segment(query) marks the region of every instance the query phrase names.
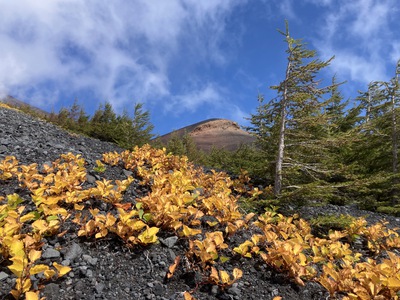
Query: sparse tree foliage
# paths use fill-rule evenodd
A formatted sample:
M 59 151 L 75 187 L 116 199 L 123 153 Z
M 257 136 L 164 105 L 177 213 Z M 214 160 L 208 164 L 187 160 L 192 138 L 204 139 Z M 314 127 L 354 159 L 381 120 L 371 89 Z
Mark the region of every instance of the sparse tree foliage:
M 336 84 L 326 87 L 320 87 L 320 81 L 315 78 L 321 70 L 329 65 L 333 58 L 326 61 L 322 61 L 316 58 L 316 51 L 306 49 L 301 40 L 295 40 L 290 36 L 287 22 L 286 31 L 281 33 L 285 38 L 287 45 L 287 62 L 284 80 L 279 85 L 270 87 L 277 92 L 278 96 L 267 103 L 263 97 L 259 97 L 260 103 L 257 113 L 250 118 L 253 127 L 249 129 L 258 137 L 261 147 L 268 145 L 263 149 L 274 156 L 274 196 L 281 196 L 283 186 L 291 186 L 295 188 L 298 183 L 309 183 L 319 180 L 324 177 L 326 171 L 323 164 L 327 150 L 326 140 L 329 136 L 329 130 L 332 130 L 333 122 L 329 128 L 328 118 L 333 115 L 328 113 L 325 108 L 332 108 L 335 104 L 339 109 L 338 104 L 333 101 L 328 102 L 322 97 L 333 89 Z M 297 177 L 299 180 L 290 180 Z M 335 121 L 331 118 L 331 122 Z

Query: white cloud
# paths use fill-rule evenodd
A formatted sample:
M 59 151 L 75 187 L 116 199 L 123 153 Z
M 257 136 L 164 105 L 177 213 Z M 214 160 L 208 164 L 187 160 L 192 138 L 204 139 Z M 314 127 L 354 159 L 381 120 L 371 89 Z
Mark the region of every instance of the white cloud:
M 339 72 L 349 74 L 351 79 L 358 82 L 368 83 L 372 81 L 380 80 L 384 80 L 388 79 L 386 73 L 385 62 L 378 58 L 371 62 L 368 57 L 363 57 L 354 53 L 350 53 L 346 51 L 342 51 L 336 50 L 336 59 L 332 63 L 333 68 L 337 69 Z
M 392 45 L 392 50 L 391 48 L 390 56 L 392 63 L 396 64 L 400 59 L 400 39 L 399 41 L 395 41 Z
M 180 0 L 158 1 L 136 0 L 127 2 L 120 0 L 111 1 L 45 0 L 38 1 L 20 0 L 0 0 L 0 56 L 2 60 L 0 67 L 0 91 L 18 96 L 35 95 L 34 99 L 39 99 L 42 90 L 47 103 L 57 102 L 61 94 L 75 93 L 81 90 L 91 90 L 100 101 L 108 99 L 117 106 L 123 106 L 135 97 L 145 101 L 151 98 L 159 98 L 171 96 L 171 80 L 169 76 L 171 60 L 177 59 L 183 47 L 188 51 L 186 59 L 199 62 L 206 61 L 223 64 L 227 61 L 220 48 L 221 41 L 224 37 L 226 19 L 234 8 L 244 2 L 239 0 Z M 208 97 L 213 99 L 212 89 L 205 89 L 197 98 L 200 103 Z M 182 109 L 191 109 L 197 105 L 193 101 L 181 100 Z
M 207 105 L 218 107 L 223 103 L 225 98 L 223 90 L 219 88 L 211 83 L 208 83 L 202 86 L 192 86 L 185 92 L 181 94 L 173 96 L 171 100 L 166 107 L 166 112 L 172 112 L 175 114 L 180 114 L 183 110 L 187 110 L 190 112 L 194 112 L 201 107 Z
M 229 105 L 229 110 L 227 113 L 227 118 L 236 122 L 240 125 L 245 126 L 249 126 L 250 124 L 250 122 L 246 119 L 250 117 L 250 115 L 249 113 L 242 110 L 239 106 L 235 105 L 231 105 L 230 107 Z
M 377 0 L 360 0 L 348 1 L 343 0 L 335 2 L 331 2 L 329 10 L 323 11 L 320 17 L 323 23 L 320 29 L 320 35 L 313 42 L 322 57 L 326 59 L 335 54 L 336 58 L 330 67 L 342 78 L 346 78 L 353 81 L 365 84 L 373 80 L 388 80 L 388 73 L 393 66 L 389 58 L 396 55 L 396 44 L 400 43 L 396 18 L 399 12 L 396 0 L 381 1 Z
M 292 0 L 281 0 L 276 3 L 277 5 L 281 15 L 284 16 L 285 19 L 297 19 L 296 15 L 294 11 Z
M 211 83 L 208 83 L 203 85 L 197 86 L 195 84 L 188 88 L 187 92 L 173 97 L 168 103 L 165 113 L 179 115 L 184 110 L 187 112 L 191 113 L 205 110 L 207 118 L 225 118 L 236 122 L 241 125 L 249 123 L 244 119 L 250 115 L 239 107 L 230 97 L 229 91 L 221 87 Z M 213 109 L 206 109 L 211 107 Z

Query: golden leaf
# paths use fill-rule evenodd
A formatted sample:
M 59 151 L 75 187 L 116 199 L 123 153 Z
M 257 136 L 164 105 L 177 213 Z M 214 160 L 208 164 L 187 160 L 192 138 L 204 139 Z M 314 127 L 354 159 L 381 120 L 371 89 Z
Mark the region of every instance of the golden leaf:
M 21 241 L 14 238 L 12 243 L 10 247 L 10 254 L 13 256 L 25 256 L 24 245 L 25 244 Z
M 133 221 L 132 229 L 136 231 L 140 231 L 142 228 L 146 227 L 146 225 L 143 221 L 139 220 L 138 220 L 134 222 Z
M 41 264 L 37 265 L 36 265 L 31 268 L 29 273 L 31 274 L 29 275 L 34 275 L 49 270 L 49 266 Z
M 118 208 L 120 208 L 126 211 L 127 210 L 131 208 L 132 204 L 133 203 L 123 203 L 125 204 L 118 203 L 114 203 L 113 205 Z
M 64 230 L 64 231 L 59 233 L 57 236 L 57 237 L 61 237 L 65 235 L 68 231 L 69 230 Z
M 99 231 L 101 232 L 96 233 L 95 236 L 96 239 L 104 237 L 108 234 L 108 230 L 105 228 L 103 228 Z
M 91 220 L 87 222 L 85 226 L 85 229 L 86 233 L 89 233 L 93 232 L 96 226 L 95 222 L 93 221 L 95 220 Z
M 188 237 L 194 235 L 200 234 L 203 232 L 199 229 L 195 229 L 187 227 L 189 226 L 183 225 L 183 229 L 182 231 L 183 235 Z
M 302 266 L 306 266 L 307 264 L 307 258 L 305 254 L 301 253 L 299 253 L 299 257 L 300 263 L 298 263 Z
M 19 299 L 21 294 L 22 293 L 18 290 L 14 290 L 16 289 L 12 290 L 11 289 L 10 293 L 14 298 L 15 299 Z
M 337 283 L 333 280 L 329 278 L 322 277 L 318 279 L 318 280 L 321 285 L 327 289 L 331 297 L 332 296 L 333 296 L 336 291 L 337 291 L 338 287 Z
M 34 231 L 39 232 L 41 234 L 47 231 L 48 229 L 48 225 L 46 221 L 41 219 L 39 219 L 32 223 L 32 228 L 33 226 Z
M 30 262 L 34 262 L 41 257 L 42 251 L 38 251 L 34 249 L 31 249 L 28 255 Z
M 248 252 L 250 247 L 252 247 L 254 245 L 251 241 L 247 240 L 245 242 L 241 244 L 237 247 L 236 247 L 232 250 L 246 257 L 251 258 L 251 253 Z
M 230 278 L 229 274 L 225 271 L 224 270 L 220 270 L 219 273 L 221 280 L 223 284 L 229 284 L 230 282 Z
M 211 227 L 213 227 L 219 224 L 219 222 L 217 221 L 206 221 L 207 224 Z
M 77 203 L 75 203 L 74 206 L 74 210 L 79 211 L 83 210 L 85 206 L 83 205 L 81 205 Z
M 36 217 L 34 212 L 29 212 L 31 213 L 26 214 L 19 219 L 21 223 L 24 223 L 28 221 L 32 220 Z
M 387 284 L 388 288 L 395 290 L 400 289 L 400 280 L 398 278 L 392 277 L 388 279 L 388 283 Z
M 44 271 L 44 276 L 45 274 L 46 279 L 49 279 L 53 277 L 56 273 L 56 271 L 51 269 L 47 269 L 49 270 Z
M 253 218 L 255 215 L 255 213 L 251 213 L 247 214 L 244 218 L 244 219 L 246 222 L 246 223 L 250 221 L 252 217 Z
M 154 243 L 157 241 L 157 237 L 156 234 L 158 233 L 159 229 L 158 227 L 153 227 L 146 229 L 144 232 L 139 235 L 138 234 L 138 238 L 142 243 L 147 244 Z
M 298 276 L 294 278 L 295 281 L 298 285 L 303 286 L 305 285 L 304 281 L 299 277 Z
M 34 292 L 30 291 L 28 292 L 26 292 L 25 295 L 26 298 L 24 299 L 29 300 L 39 300 L 39 291 Z
M 114 225 L 116 221 L 116 218 L 110 213 L 107 214 L 107 219 L 105 225 L 108 227 L 110 227 Z
M 233 276 L 235 280 L 237 280 L 241 278 L 243 274 L 242 270 L 238 269 L 239 268 L 234 268 L 233 272 Z
M 183 295 L 184 296 L 184 300 L 195 300 L 195 299 L 189 292 L 185 291 Z
M 53 262 L 53 266 L 57 269 L 58 273 L 59 278 L 60 277 L 66 274 L 71 271 L 71 268 L 67 266 L 64 266 L 55 262 Z
M 211 267 L 211 271 L 210 278 L 212 280 L 216 283 L 220 282 L 219 281 L 219 278 L 217 269 L 215 267 Z
M 28 278 L 23 281 L 22 292 L 24 292 L 24 293 L 29 291 L 32 285 L 32 283 L 30 279 Z
M 21 256 L 16 256 L 9 259 L 14 263 L 11 265 L 7 267 L 13 272 L 14 276 L 15 274 L 17 277 L 21 277 L 24 270 L 27 264 L 27 259 Z

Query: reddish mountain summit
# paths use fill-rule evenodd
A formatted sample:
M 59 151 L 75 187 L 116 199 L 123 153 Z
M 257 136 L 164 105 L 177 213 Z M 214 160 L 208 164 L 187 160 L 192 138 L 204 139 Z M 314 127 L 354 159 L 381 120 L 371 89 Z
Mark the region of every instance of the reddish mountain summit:
M 167 143 L 173 136 L 183 137 L 186 133 L 191 137 L 200 150 L 208 151 L 213 147 L 234 151 L 240 147 L 241 144 L 246 145 L 251 144 L 255 141 L 255 137 L 240 128 L 240 126 L 235 122 L 225 119 L 210 119 L 190 125 L 159 137 L 160 142 Z

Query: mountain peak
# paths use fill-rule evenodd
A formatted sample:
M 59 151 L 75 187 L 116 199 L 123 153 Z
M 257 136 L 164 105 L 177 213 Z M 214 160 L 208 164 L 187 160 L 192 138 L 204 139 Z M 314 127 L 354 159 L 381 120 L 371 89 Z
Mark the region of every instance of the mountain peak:
M 183 137 L 186 133 L 192 138 L 200 150 L 206 151 L 210 151 L 213 147 L 233 151 L 239 148 L 243 144 L 252 144 L 255 140 L 254 136 L 243 130 L 236 122 L 226 119 L 221 119 L 215 118 L 199 122 L 182 128 L 162 136 L 158 139 L 165 144 L 173 137 Z

